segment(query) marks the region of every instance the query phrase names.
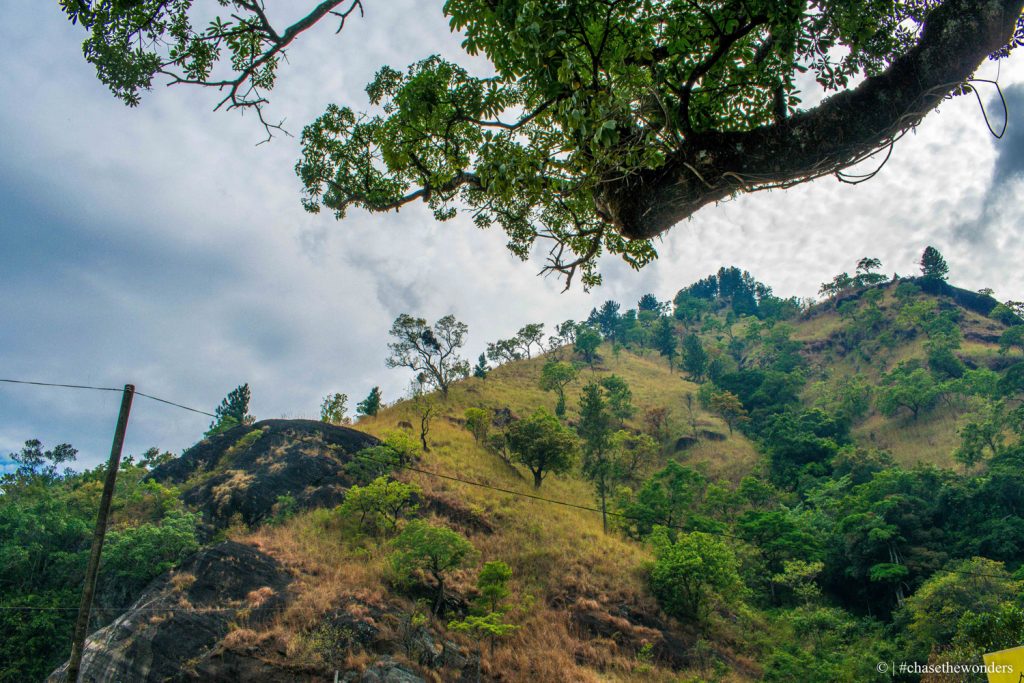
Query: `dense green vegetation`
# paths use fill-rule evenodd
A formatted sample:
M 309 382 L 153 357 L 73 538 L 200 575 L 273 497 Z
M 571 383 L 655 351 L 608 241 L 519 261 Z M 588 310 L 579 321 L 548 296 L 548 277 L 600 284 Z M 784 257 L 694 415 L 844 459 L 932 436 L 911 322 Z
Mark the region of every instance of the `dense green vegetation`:
M 57 468 L 73 463 L 77 451 L 66 443 L 45 452 L 39 441 L 31 440 L 11 459 L 18 464 L 17 470 L 0 478 L 0 630 L 0 681 L 11 683 L 43 679 L 67 658 L 106 468 L 102 466 L 80 472 Z M 120 470 L 112 514 L 113 524 L 106 538 L 93 620 L 97 626 L 108 623 L 124 611 L 148 582 L 199 548 L 195 515 L 182 509 L 175 490 L 143 479 L 150 466 L 170 456 L 152 449 L 138 461 L 127 457 Z

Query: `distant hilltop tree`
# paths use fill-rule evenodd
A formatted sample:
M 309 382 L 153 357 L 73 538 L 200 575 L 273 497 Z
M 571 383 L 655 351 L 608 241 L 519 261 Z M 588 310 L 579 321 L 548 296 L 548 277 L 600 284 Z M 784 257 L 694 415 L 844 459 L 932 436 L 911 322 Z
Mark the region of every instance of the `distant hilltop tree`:
M 948 266 L 944 258 L 938 250 L 929 245 L 923 252 L 920 263 L 921 271 L 924 278 L 929 280 L 945 282 L 947 278 L 949 270 Z
M 215 410 L 215 418 L 206 434 L 208 436 L 216 434 L 242 424 L 252 424 L 256 419 L 248 413 L 251 396 L 249 385 L 247 383 L 237 387 L 229 393 Z
M 336 393 L 325 397 L 321 405 L 321 421 L 331 424 L 338 425 L 346 423 L 347 417 L 346 418 L 348 396 L 343 393 Z
M 403 313 L 393 323 L 389 334 L 396 340 L 387 345 L 391 353 L 385 360 L 388 368 L 407 367 L 418 373 L 425 384 L 438 388 L 446 398 L 451 383 L 469 375 L 470 369 L 469 363 L 458 355 L 458 350 L 464 345 L 468 329 L 467 325 L 455 319 L 454 315 L 445 315 L 431 327 L 425 319 L 413 317 Z
M 481 353 L 476 364 L 473 369 L 473 376 L 481 379 L 485 379 L 489 371 L 489 367 L 487 363 L 487 358 L 485 353 Z
M 356 410 L 358 415 L 363 416 L 375 416 L 378 412 L 382 405 L 382 394 L 379 386 L 374 386 L 366 398 L 358 404 Z

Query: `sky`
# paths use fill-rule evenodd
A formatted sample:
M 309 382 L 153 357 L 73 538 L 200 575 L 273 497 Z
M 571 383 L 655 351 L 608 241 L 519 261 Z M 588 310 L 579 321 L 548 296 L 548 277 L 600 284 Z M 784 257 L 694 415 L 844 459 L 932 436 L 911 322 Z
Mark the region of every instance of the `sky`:
M 510 336 L 525 323 L 579 319 L 608 298 L 632 307 L 645 292 L 670 300 L 679 289 L 727 264 L 747 269 L 783 296 L 813 297 L 820 285 L 865 256 L 881 258 L 886 272 L 913 273 L 924 246 L 934 245 L 947 257 L 953 283 L 971 289 L 991 287 L 1000 299 L 1024 300 L 1024 54 L 986 67 L 977 75 L 1000 81 L 1010 110 L 1006 134 L 998 141 L 988 131 L 977 98 L 963 96 L 946 102 L 896 145 L 893 157 L 874 180 L 854 187 L 829 178 L 784 191 L 755 193 L 702 210 L 658 241 L 659 260 L 637 273 L 613 258 L 602 261 L 605 284 L 589 292 L 536 276 L 543 260 L 520 261 L 507 252 L 502 232 L 477 230 L 463 217 L 440 225 L 419 205 L 386 216 L 354 211 L 343 221 L 302 211 L 293 165 L 299 153 L 297 138 L 279 137 L 261 146 L 262 130 L 251 116 L 213 111 L 215 92 L 157 85 L 134 110 L 114 100 L 81 57 L 81 32 L 64 19 L 55 2 L 7 1 L 0 34 L 0 378 L 118 387 L 131 382 L 141 391 L 211 412 L 229 390 L 247 381 L 252 389 L 251 412 L 259 418 L 316 417 L 324 395 L 344 391 L 353 405 L 379 384 L 387 401 L 401 397 L 411 373 L 385 367 L 387 332 L 394 317 L 405 311 L 432 321 L 451 312 L 470 326 L 465 356 L 474 360 L 489 341 Z M 296 134 L 331 102 L 366 107 L 365 85 L 382 64 L 399 68 L 437 52 L 485 75 L 487 64 L 464 56 L 435 3 L 393 0 L 365 3 L 366 15 L 337 34 L 323 25 L 296 41 L 268 112 Z M 117 393 L 0 384 L 0 464 L 27 439 L 39 438 L 47 448 L 66 441 L 79 449 L 79 466 L 93 466 L 107 456 L 120 398 Z M 178 453 L 199 439 L 211 419 L 139 397 L 133 407 L 124 453 L 140 454 L 151 445 Z M 1004 121 L 995 88 L 981 83 L 979 94 L 997 130 Z

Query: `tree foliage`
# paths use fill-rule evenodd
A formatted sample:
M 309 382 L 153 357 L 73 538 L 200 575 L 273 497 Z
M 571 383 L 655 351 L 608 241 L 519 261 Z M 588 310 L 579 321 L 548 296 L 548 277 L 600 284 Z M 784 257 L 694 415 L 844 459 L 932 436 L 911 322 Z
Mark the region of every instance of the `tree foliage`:
M 356 409 L 357 415 L 364 416 L 376 416 L 382 405 L 382 393 L 379 386 L 374 386 L 369 393 L 366 398 L 358 403 Z
M 236 426 L 252 424 L 255 419 L 252 415 L 248 414 L 251 391 L 247 383 L 237 387 L 228 393 L 221 403 L 215 410 L 215 418 L 206 434 L 208 436 L 219 433 Z
M 7 457 L 18 466 L 13 471 L 0 476 L 0 629 L 0 679 L 3 683 L 42 680 L 67 659 L 106 469 L 106 465 L 75 472 L 65 467 L 73 462 L 77 450 L 65 443 L 47 450 L 38 439 L 29 439 L 22 450 Z M 197 515 L 182 511 L 177 491 L 146 478 L 149 469 L 128 455 L 121 463 L 111 507 L 111 528 L 106 537 L 93 611 L 95 622 L 105 626 L 157 576 L 198 548 Z
M 556 392 L 557 398 L 555 413 L 558 417 L 564 417 L 566 409 L 565 388 L 570 384 L 575 381 L 578 375 L 578 370 L 570 363 L 560 361 L 548 360 L 543 367 L 539 384 L 542 390 Z
M 391 565 L 397 576 L 408 579 L 418 570 L 429 574 L 437 584 L 437 591 L 433 609 L 435 614 L 443 613 L 445 594 L 445 580 L 448 573 L 463 566 L 475 556 L 475 550 L 472 544 L 460 534 L 446 527 L 432 525 L 417 518 L 409 522 L 394 540 L 392 546 L 394 550 L 391 557 Z
M 394 322 L 389 333 L 395 340 L 387 345 L 391 353 L 385 361 L 389 368 L 406 367 L 421 375 L 427 383 L 439 389 L 446 397 L 451 383 L 469 375 L 469 363 L 458 355 L 458 351 L 464 344 L 469 327 L 464 323 L 457 321 L 453 315 L 444 316 L 431 326 L 423 318 L 414 318 L 407 314 L 400 314 Z
M 948 276 L 949 268 L 944 258 L 938 250 L 931 246 L 927 246 L 922 254 L 920 265 L 922 276 L 927 280 L 944 282 Z
M 339 510 L 339 514 L 346 518 L 358 518 L 357 528 L 372 533 L 395 531 L 403 516 L 414 512 L 419 507 L 414 498 L 421 493 L 420 487 L 414 484 L 408 484 L 382 476 L 375 479 L 365 487 L 353 486 L 346 493 L 344 501 Z
M 347 394 L 341 393 L 336 393 L 325 397 L 321 405 L 320 420 L 329 424 L 339 425 L 344 423 L 347 419 L 347 404 L 348 398 Z
M 574 350 L 583 357 L 584 360 L 592 366 L 597 356 L 597 350 L 601 343 L 602 339 L 600 333 L 592 328 L 588 327 L 584 327 L 576 332 L 574 344 Z
M 877 393 L 877 406 L 884 415 L 893 415 L 902 408 L 910 411 L 914 421 L 918 419 L 922 411 L 932 408 L 946 389 L 925 369 L 906 364 L 902 364 L 886 375 Z
M 578 446 L 575 436 L 557 418 L 541 408 L 529 417 L 513 422 L 508 428 L 506 439 L 516 461 L 526 466 L 533 475 L 534 487 L 539 489 L 545 477 L 552 473 L 564 473 L 573 466 Z
M 651 588 L 665 611 L 679 618 L 704 623 L 715 605 L 735 602 L 745 589 L 736 569 L 737 561 L 731 549 L 721 540 L 707 533 L 697 532 L 681 534 L 673 541 L 666 527 L 656 527 L 650 538 L 656 558 L 650 574 Z
M 1002 58 L 1024 41 L 1020 0 L 853 3 L 830 0 L 816 4 L 765 2 L 717 4 L 578 0 L 561 3 L 478 0 L 450 0 L 442 7 L 468 56 L 487 59 L 494 71 L 482 77 L 436 55 L 399 69 L 384 65 L 367 88 L 372 115 L 334 104 L 302 133 L 302 157 L 296 167 L 309 211 L 329 210 L 341 219 L 353 207 L 386 212 L 422 200 L 440 221 L 450 219 L 464 206 L 479 227 L 499 226 L 508 234 L 510 250 L 525 260 L 539 239 L 550 244 L 547 268 L 570 279 L 579 271 L 586 287 L 599 281 L 596 265 L 601 254 L 617 254 L 638 268 L 657 256 L 650 240 L 704 206 L 742 192 L 790 185 L 842 171 L 889 146 L 948 96 L 973 90 L 965 83 L 986 57 Z M 122 2 L 61 0 L 63 12 L 88 32 L 83 53 L 114 94 L 132 106 L 159 75 L 168 83 L 212 86 L 223 92 L 222 106 L 255 110 L 269 131 L 274 127 L 263 118 L 264 106 L 292 41 L 320 22 L 340 18 L 340 28 L 361 3 L 336 0 L 319 3 L 289 26 L 275 26 L 260 3 L 247 0 Z M 826 93 L 839 93 L 806 111 L 799 105 L 802 73 L 809 73 Z

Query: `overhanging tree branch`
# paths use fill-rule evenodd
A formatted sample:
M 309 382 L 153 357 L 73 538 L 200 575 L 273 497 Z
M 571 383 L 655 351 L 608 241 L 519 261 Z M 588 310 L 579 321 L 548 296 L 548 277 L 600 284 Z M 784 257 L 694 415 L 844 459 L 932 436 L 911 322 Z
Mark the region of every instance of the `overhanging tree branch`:
M 836 94 L 812 110 L 745 132 L 705 131 L 691 134 L 662 166 L 613 177 L 599 185 L 595 198 L 600 214 L 629 239 L 648 239 L 661 233 L 705 206 L 741 192 L 798 182 L 842 170 L 888 144 L 902 132 L 917 125 L 924 116 L 963 85 L 986 58 L 1007 44 L 1024 6 L 1023 0 L 948 0 L 930 13 L 916 45 L 879 75 L 868 78 L 855 89 Z

